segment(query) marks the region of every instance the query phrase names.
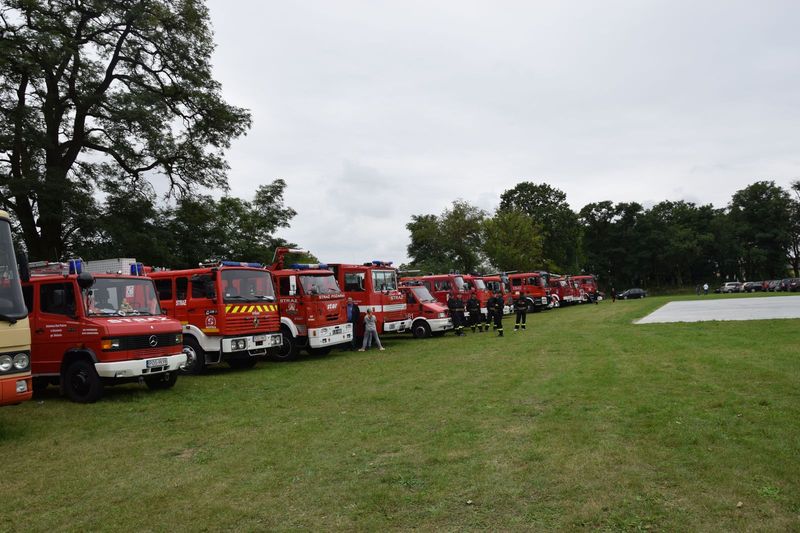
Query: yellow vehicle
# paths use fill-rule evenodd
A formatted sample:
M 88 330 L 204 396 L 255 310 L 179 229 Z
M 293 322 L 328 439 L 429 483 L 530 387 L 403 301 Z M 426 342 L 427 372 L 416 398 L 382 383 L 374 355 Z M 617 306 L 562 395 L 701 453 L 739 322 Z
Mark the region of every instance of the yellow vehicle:
M 0 210 L 0 406 L 19 403 L 31 398 L 32 392 L 30 349 L 31 334 L 29 326 L 28 313 L 23 296 L 19 272 L 13 245 L 9 216 L 7 212 Z

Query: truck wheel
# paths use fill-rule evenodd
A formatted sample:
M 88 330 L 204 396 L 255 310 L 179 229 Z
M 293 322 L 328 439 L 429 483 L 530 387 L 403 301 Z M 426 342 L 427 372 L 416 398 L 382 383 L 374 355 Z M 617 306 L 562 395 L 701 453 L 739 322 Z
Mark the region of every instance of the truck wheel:
M 431 336 L 431 329 L 429 325 L 424 320 L 419 320 L 412 325 L 412 333 L 415 338 L 426 338 Z
M 92 364 L 86 360 L 80 359 L 69 364 L 62 376 L 62 388 L 67 397 L 72 401 L 78 403 L 94 403 L 102 397 L 103 391 L 103 385 L 100 378 Z
M 282 346 L 278 348 L 272 356 L 272 359 L 279 361 L 289 361 L 295 359 L 299 352 L 299 346 L 296 338 L 291 334 L 287 328 L 281 328 L 281 332 L 283 337 L 283 342 Z
M 183 373 L 195 375 L 199 375 L 205 373 L 206 369 L 206 361 L 205 352 L 193 338 L 190 337 L 185 340 L 183 351 L 187 356 L 187 361 L 185 365 L 181 370 Z
M 258 361 L 256 357 L 251 356 L 247 358 L 236 358 L 227 360 L 229 366 L 234 369 L 249 369 L 254 367 Z
M 176 383 L 178 376 L 178 372 L 168 372 L 149 376 L 144 378 L 145 383 L 150 390 L 164 390 L 172 388 Z

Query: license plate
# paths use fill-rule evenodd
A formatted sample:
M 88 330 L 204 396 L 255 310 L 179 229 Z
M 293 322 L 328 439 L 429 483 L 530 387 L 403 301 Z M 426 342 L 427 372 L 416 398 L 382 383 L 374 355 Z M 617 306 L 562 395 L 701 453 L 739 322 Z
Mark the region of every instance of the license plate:
M 338 327 L 337 327 L 333 329 L 333 334 L 341 334 L 342 332 L 342 330 Z
M 257 343 L 262 343 L 266 341 L 266 335 L 256 335 L 253 337 L 253 341 Z
M 146 363 L 146 368 L 162 367 L 167 365 L 167 359 L 165 358 L 158 358 L 160 359 L 155 359 L 147 360 Z

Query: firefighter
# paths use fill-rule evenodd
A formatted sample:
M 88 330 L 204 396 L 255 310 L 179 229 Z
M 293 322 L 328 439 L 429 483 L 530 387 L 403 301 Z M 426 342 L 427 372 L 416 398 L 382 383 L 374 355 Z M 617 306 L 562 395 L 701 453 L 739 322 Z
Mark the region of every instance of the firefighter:
M 498 332 L 498 336 L 503 337 L 503 328 L 502 321 L 504 304 L 501 292 L 497 291 L 494 297 L 490 298 L 487 304 L 487 310 L 489 318 L 494 320 L 494 330 Z
M 526 317 L 528 305 L 527 299 L 522 296 L 520 292 L 515 292 L 514 297 L 514 309 L 516 313 L 516 317 L 514 329 L 515 332 L 519 330 L 521 325 L 522 330 L 526 330 Z
M 469 324 L 473 333 L 478 329 L 478 333 L 482 331 L 481 327 L 482 315 L 480 307 L 480 303 L 473 291 L 466 305 L 466 309 L 469 314 Z
M 457 336 L 464 336 L 463 328 L 464 316 L 464 304 L 462 300 L 451 293 L 448 299 L 448 305 L 453 323 L 454 331 Z

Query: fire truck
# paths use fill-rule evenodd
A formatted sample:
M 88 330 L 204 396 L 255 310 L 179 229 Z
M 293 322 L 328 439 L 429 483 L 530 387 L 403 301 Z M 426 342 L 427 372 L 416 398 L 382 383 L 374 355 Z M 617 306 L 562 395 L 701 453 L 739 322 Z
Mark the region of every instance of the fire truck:
M 556 308 L 569 304 L 577 303 L 581 302 L 580 290 L 576 288 L 575 283 L 567 276 L 563 276 L 556 274 L 550 274 L 547 281 L 551 307 Z
M 415 338 L 424 338 L 432 336 L 441 336 L 448 330 L 453 329 L 453 324 L 447 306 L 436 300 L 422 283 L 413 281 L 401 283 L 399 289 L 405 296 L 408 310 L 412 320 L 411 331 Z
M 579 275 L 577 276 L 572 276 L 572 278 L 583 292 L 582 301 L 587 303 L 591 299 L 595 299 L 599 297 L 596 279 L 594 275 Z
M 547 277 L 546 273 L 538 272 L 529 272 L 527 273 L 513 273 L 508 276 L 511 286 L 512 293 L 519 291 L 528 300 L 528 311 L 537 312 L 548 308 L 550 302 L 547 293 Z
M 485 317 L 488 313 L 487 308 L 487 304 L 488 300 L 492 295 L 485 283 L 482 277 L 475 275 L 464 275 L 463 277 L 465 284 L 465 288 L 469 295 L 474 294 L 480 303 L 481 312 Z
M 401 282 L 421 282 L 438 301 L 446 305 L 451 294 L 465 302 L 469 299 L 469 287 L 462 275 L 458 274 L 442 274 L 440 275 L 431 275 L 408 277 L 401 278 Z
M 26 261 L 23 254 L 20 262 L 21 270 L 17 265 L 12 238 L 9 215 L 4 211 L 0 211 L 0 322 L 4 323 L 0 329 L 0 406 L 20 403 L 32 397 L 30 330 L 28 312 L 25 303 L 20 278 L 20 270 L 25 278 L 27 272 Z
M 504 314 L 511 314 L 513 311 L 513 294 L 510 288 L 510 282 L 507 275 L 492 275 L 488 276 L 482 276 L 481 279 L 483 280 L 487 290 L 492 295 L 498 291 L 500 291 L 504 302 Z
M 130 273 L 96 271 L 91 264 L 75 259 L 65 263 L 36 262 L 30 265 L 30 279 L 23 283 L 23 295 L 30 314 L 32 371 L 35 388 L 43 388 L 50 384 L 60 384 L 62 392 L 73 402 L 92 403 L 101 398 L 106 385 L 143 381 L 151 389 L 168 389 L 175 384 L 179 369 L 186 363 L 187 357 L 182 351 L 182 334 L 179 322 L 163 315 L 152 280 L 144 276 L 142 265 L 133 264 Z
M 184 349 L 187 355 L 186 372 L 194 374 L 204 373 L 208 366 L 227 362 L 232 368 L 249 368 L 255 365 L 259 357 L 282 347 L 279 312 L 271 276 L 260 263 L 246 263 L 231 261 L 212 261 L 193 269 L 177 270 L 151 270 L 148 275 L 155 281 L 160 301 L 168 316 L 178 319 L 182 325 Z
M 301 348 L 305 348 L 312 354 L 326 355 L 336 345 L 351 342 L 354 334 L 352 324 L 347 321 L 345 296 L 340 289 L 331 270 L 325 264 L 293 264 L 287 267 L 283 264 L 287 253 L 307 253 L 303 251 L 281 247 L 276 249 L 272 265 L 268 267 L 278 291 L 278 299 L 281 316 L 282 345 L 273 356 L 279 360 L 288 360 L 296 357 Z
M 369 308 L 375 314 L 379 333 L 394 333 L 407 331 L 411 326 L 411 320 L 408 315 L 405 297 L 398 289 L 397 273 L 391 262 L 375 260 L 371 262 L 359 265 L 347 264 L 328 264 L 345 295 L 353 300 L 359 306 L 360 312 L 365 313 Z M 357 331 L 353 332 L 359 337 L 363 336 L 364 328 L 363 320 L 359 320 Z

